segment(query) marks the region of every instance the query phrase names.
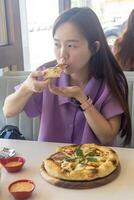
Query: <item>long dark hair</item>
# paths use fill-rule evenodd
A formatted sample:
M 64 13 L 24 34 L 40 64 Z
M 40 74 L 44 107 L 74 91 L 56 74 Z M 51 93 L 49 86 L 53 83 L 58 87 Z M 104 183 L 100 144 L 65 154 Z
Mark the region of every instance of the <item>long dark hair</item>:
M 132 71 L 134 70 L 134 9 L 133 9 L 130 14 L 127 22 L 126 27 L 122 35 L 116 40 L 114 45 L 115 51 L 115 56 L 117 60 L 120 64 L 123 70 Z
M 124 128 L 121 133 L 121 137 L 125 138 L 124 139 L 124 144 L 129 144 L 129 143 L 131 139 L 131 121 L 128 106 L 128 87 L 126 79 L 120 67 L 114 57 L 108 45 L 103 31 L 100 23 L 97 16 L 96 15 L 90 8 L 85 7 L 83 8 L 73 8 L 62 13 L 56 20 L 53 27 L 53 35 L 54 37 L 56 31 L 59 26 L 66 22 L 70 22 L 74 24 L 78 27 L 79 27 L 88 42 L 93 55 L 90 61 L 90 71 L 91 75 L 95 77 L 97 79 L 105 79 L 113 95 L 115 96 L 122 107 L 123 108 L 126 119 L 124 126 Z M 100 41 L 100 47 L 99 51 L 96 52 L 96 41 Z

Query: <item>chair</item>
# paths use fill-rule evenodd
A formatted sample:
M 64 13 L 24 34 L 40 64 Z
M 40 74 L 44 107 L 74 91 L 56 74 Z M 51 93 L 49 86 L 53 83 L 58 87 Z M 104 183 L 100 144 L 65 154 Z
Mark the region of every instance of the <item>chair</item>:
M 124 73 L 127 80 L 128 86 L 128 91 L 129 93 L 128 100 L 130 113 L 132 126 L 132 134 L 131 143 L 126 147 L 134 147 L 134 72 L 126 71 Z M 122 147 L 122 138 L 121 140 L 120 136 L 117 136 L 115 143 L 116 146 L 118 146 Z

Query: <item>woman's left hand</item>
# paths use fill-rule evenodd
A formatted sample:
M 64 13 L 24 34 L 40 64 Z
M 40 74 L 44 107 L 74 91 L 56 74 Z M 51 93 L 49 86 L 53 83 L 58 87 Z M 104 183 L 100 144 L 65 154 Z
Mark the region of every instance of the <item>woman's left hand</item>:
M 76 86 L 60 87 L 55 86 L 52 82 L 51 80 L 48 85 L 49 91 L 54 94 L 56 95 L 63 96 L 67 97 L 74 98 L 81 102 L 85 101 L 87 98 L 87 97 L 84 93 L 84 92 L 80 87 Z

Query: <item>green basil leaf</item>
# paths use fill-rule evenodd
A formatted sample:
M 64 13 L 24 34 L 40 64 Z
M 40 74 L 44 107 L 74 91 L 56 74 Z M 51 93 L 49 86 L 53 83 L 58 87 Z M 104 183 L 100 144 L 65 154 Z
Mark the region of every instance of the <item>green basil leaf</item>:
M 76 156 L 81 157 L 85 156 L 83 155 L 83 151 L 79 148 L 77 148 L 75 152 L 76 152 Z
M 86 155 L 89 156 L 95 156 L 95 152 L 90 152 Z
M 75 161 L 77 159 L 75 158 L 71 158 L 67 157 L 66 156 L 65 161 L 69 162 L 70 161 Z
M 97 162 L 97 158 L 91 157 L 90 157 L 86 159 L 89 161 L 92 162 Z

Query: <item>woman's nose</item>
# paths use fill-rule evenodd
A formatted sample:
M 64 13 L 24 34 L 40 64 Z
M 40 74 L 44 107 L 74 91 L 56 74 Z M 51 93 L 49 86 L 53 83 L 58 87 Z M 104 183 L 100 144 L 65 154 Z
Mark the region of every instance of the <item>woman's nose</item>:
M 66 49 L 65 48 L 61 48 L 60 53 L 60 60 L 61 58 L 62 62 L 66 62 L 66 61 L 69 57 L 69 55 Z
M 65 64 L 66 64 L 66 59 L 64 58 L 60 58 L 60 63 Z

